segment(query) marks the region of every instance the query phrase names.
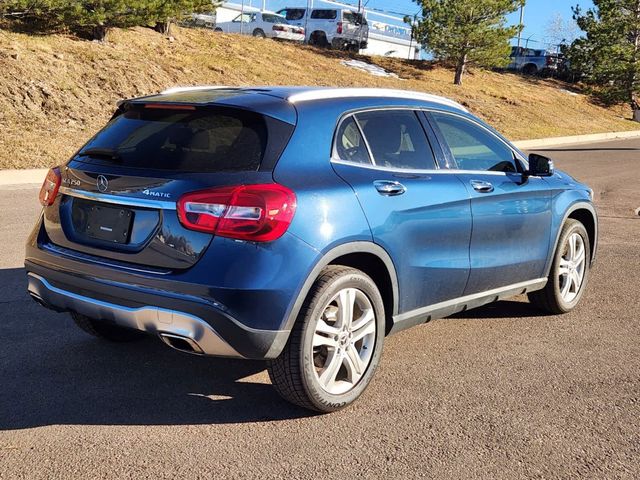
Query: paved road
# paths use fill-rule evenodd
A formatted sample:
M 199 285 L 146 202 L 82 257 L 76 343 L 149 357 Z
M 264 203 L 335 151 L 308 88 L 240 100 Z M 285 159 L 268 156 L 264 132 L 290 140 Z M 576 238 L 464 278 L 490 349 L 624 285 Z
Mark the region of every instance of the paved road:
M 368 392 L 351 409 L 327 416 L 312 416 L 283 402 L 274 394 L 261 363 L 198 358 L 173 352 L 152 339 L 136 345 L 108 345 L 82 334 L 65 315 L 50 313 L 26 299 L 21 246 L 38 211 L 35 189 L 0 190 L 0 246 L 0 303 L 0 478 L 172 478 L 179 475 L 197 478 L 639 478 L 640 474 L 640 254 L 638 250 L 640 219 L 633 212 L 640 204 L 640 141 L 633 140 L 543 151 L 555 157 L 558 166 L 593 185 L 601 215 L 600 254 L 583 304 L 568 316 L 544 317 L 519 298 L 418 327 L 388 339 L 382 364 Z

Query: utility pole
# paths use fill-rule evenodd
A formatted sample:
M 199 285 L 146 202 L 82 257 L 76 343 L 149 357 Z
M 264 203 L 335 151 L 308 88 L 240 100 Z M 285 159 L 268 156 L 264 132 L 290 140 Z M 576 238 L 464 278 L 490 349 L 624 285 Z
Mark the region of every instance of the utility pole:
M 240 27 L 240 34 L 243 34 L 244 20 L 244 8 L 245 2 L 246 1 L 242 0 L 241 5 Z
M 262 3 L 262 9 L 261 9 L 263 12 L 266 11 L 266 0 L 263 0 Z
M 524 12 L 524 8 L 525 4 L 523 3 L 520 8 L 520 13 L 519 28 L 517 40 L 518 54 L 520 49 L 521 43 L 521 37 L 523 28 Z

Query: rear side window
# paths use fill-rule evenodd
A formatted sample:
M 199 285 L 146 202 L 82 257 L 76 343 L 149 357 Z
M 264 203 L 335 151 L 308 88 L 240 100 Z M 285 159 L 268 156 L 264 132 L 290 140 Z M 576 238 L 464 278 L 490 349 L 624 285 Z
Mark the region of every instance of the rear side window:
M 363 132 L 376 165 L 398 169 L 436 169 L 435 158 L 420 122 L 414 112 L 409 110 L 388 110 L 357 113 L 356 118 Z
M 334 148 L 334 158 L 346 161 L 363 164 L 372 164 L 366 146 L 359 129 L 353 117 L 349 117 L 341 123 L 337 133 Z
M 337 18 L 337 10 L 331 9 L 317 9 L 312 11 L 310 18 L 315 19 L 333 20 Z
M 467 170 L 517 172 L 513 153 L 510 148 L 496 137 L 478 125 L 455 115 L 433 112 L 432 116 L 449 147 L 459 169 Z
M 127 167 L 209 173 L 224 171 L 254 171 L 259 169 L 266 154 L 273 156 L 275 150 L 282 151 L 288 140 L 293 127 L 255 113 L 230 108 L 186 110 L 143 108 L 136 106 L 111 120 L 104 129 L 91 139 L 78 154 L 79 160 L 94 163 L 119 165 Z M 269 143 L 269 132 L 275 128 L 276 132 Z

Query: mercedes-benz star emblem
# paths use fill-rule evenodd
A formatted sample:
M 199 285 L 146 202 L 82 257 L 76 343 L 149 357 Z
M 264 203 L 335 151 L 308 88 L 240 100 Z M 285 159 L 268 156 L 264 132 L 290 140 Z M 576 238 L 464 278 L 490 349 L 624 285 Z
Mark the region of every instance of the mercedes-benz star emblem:
M 107 178 L 103 175 L 98 175 L 96 185 L 97 183 L 97 187 L 100 192 L 105 192 L 108 188 L 108 182 Z

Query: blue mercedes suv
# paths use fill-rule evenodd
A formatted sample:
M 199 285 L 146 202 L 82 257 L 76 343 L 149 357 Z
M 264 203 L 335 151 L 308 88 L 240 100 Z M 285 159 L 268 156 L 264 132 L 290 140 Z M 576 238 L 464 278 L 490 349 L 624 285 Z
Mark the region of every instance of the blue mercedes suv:
M 486 124 L 449 99 L 401 90 L 282 87 L 267 88 L 187 87 L 120 102 L 109 123 L 63 165 L 49 171 L 39 195 L 44 210 L 25 246 L 29 294 L 39 303 L 56 311 L 68 311 L 77 325 L 90 334 L 112 341 L 131 341 L 150 333 L 177 350 L 194 354 L 267 360 L 271 382 L 286 400 L 321 413 L 339 409 L 355 401 L 371 381 L 381 356 L 385 335 L 510 296 L 526 293 L 532 303 L 553 314 L 571 311 L 583 295 L 596 251 L 598 222 L 589 187 L 554 169 L 551 159 L 536 155 L 526 156 Z

